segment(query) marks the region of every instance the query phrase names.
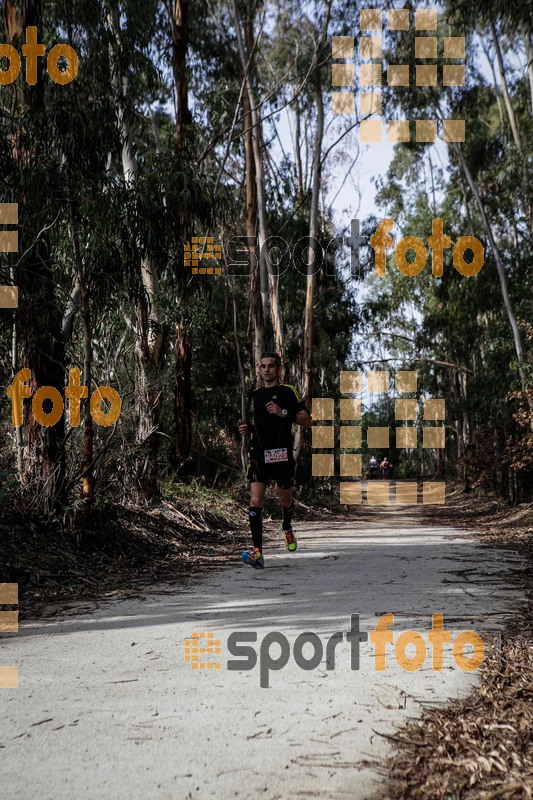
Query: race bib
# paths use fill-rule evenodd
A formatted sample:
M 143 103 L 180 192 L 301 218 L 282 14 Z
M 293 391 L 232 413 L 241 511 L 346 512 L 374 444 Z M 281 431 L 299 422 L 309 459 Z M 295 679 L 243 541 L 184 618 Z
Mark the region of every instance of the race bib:
M 264 450 L 264 457 L 265 463 L 271 463 L 284 462 L 288 461 L 288 448 L 277 448 L 279 449 Z

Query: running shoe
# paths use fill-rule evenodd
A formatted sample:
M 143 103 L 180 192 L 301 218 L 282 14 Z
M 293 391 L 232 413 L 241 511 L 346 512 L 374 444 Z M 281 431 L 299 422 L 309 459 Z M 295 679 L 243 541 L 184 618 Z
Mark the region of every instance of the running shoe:
M 261 552 L 258 548 L 253 548 L 252 550 L 243 552 L 241 558 L 244 563 L 249 565 L 257 569 L 264 569 L 264 559 Z
M 297 541 L 292 528 L 286 529 L 283 528 L 283 522 L 281 525 L 281 529 L 284 535 L 285 543 L 286 548 L 291 552 L 296 551 L 297 547 Z

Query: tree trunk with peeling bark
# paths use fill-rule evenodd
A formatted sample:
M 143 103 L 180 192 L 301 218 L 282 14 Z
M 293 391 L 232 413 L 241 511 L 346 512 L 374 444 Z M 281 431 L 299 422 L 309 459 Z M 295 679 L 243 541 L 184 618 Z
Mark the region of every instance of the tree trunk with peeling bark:
M 302 363 L 302 382 L 301 386 L 302 398 L 306 405 L 311 406 L 312 398 L 314 367 L 314 331 L 313 314 L 315 298 L 316 278 L 316 264 L 319 250 L 318 239 L 318 223 L 319 201 L 322 171 L 322 148 L 324 129 L 324 112 L 320 72 L 317 71 L 315 81 L 315 98 L 317 117 L 317 124 L 314 147 L 312 189 L 309 230 L 308 264 L 307 273 L 305 314 L 304 321 Z M 295 439 L 294 453 L 296 459 L 299 459 L 303 445 L 303 428 L 299 427 Z
M 244 84 L 242 96 L 245 168 L 246 226 L 246 234 L 248 243 L 250 280 L 249 289 L 250 318 L 252 327 L 253 349 L 253 360 L 256 370 L 256 385 L 259 385 L 259 366 L 261 355 L 264 351 L 264 321 L 260 290 L 259 264 L 257 242 L 257 193 L 253 144 L 253 134 L 250 102 L 247 88 Z M 245 33 L 248 51 L 252 53 L 253 45 L 253 20 L 252 9 L 248 6 L 245 24 Z
M 134 328 L 136 333 L 135 356 L 135 408 L 136 442 L 140 449 L 137 473 L 138 483 L 147 499 L 157 492 L 156 462 L 159 444 L 159 430 L 162 392 L 159 386 L 160 375 L 164 363 L 163 350 L 164 341 L 162 319 L 157 302 L 158 286 L 158 276 L 155 264 L 147 254 L 141 260 L 140 268 L 142 289 L 136 305 Z M 118 7 L 114 1 L 109 3 L 108 26 L 111 36 L 110 47 L 111 81 L 116 107 L 117 123 L 122 145 L 122 159 L 124 180 L 127 187 L 133 189 L 137 183 L 138 167 L 135 151 L 135 144 L 127 107 L 124 79 L 120 67 L 120 54 L 122 46 Z
M 56 302 L 47 232 L 43 232 L 37 237 L 37 229 L 33 220 L 34 209 L 41 206 L 40 197 L 23 192 L 19 197 L 19 260 L 13 272 L 19 291 L 19 304 L 16 323 L 21 354 L 21 360 L 18 369 L 27 368 L 31 371 L 30 385 L 32 397 L 42 386 L 52 386 L 64 397 L 65 377 L 64 363 L 65 351 L 61 327 L 61 316 Z M 64 434 L 64 414 L 54 426 L 44 427 L 34 418 L 31 402 L 26 402 L 26 455 L 21 480 L 31 493 L 32 508 L 39 513 L 49 514 L 60 511 L 66 502 Z M 36 26 L 39 32 L 43 29 L 42 0 L 5 0 L 3 7 L 6 41 L 21 52 L 27 26 Z M 37 113 L 44 108 L 44 64 L 42 60 L 38 64 L 36 85 L 29 85 L 20 78 L 13 95 L 17 113 L 23 114 L 30 110 Z M 19 162 L 21 173 L 30 173 L 33 159 L 39 158 L 39 152 L 34 149 L 29 154 L 17 136 L 12 143 L 14 160 Z M 50 411 L 51 403 L 45 400 L 44 411 Z M 30 184 L 26 177 L 23 183 Z M 15 352 L 14 361 L 18 360 Z
M 499 279 L 502 298 L 512 332 L 517 360 L 517 366 L 522 390 L 525 394 L 530 412 L 532 412 L 530 426 L 533 432 L 533 402 L 528 387 L 525 365 L 524 351 L 521 334 L 508 290 L 507 278 L 498 247 L 486 212 L 485 207 L 477 186 L 459 145 L 455 143 L 450 143 L 457 157 L 461 169 L 471 190 L 479 211 L 484 229 L 491 248 Z
M 186 62 L 187 56 L 189 23 L 188 25 L 189 11 L 189 0 L 169 0 L 168 7 L 171 22 L 172 44 L 172 64 L 176 93 L 177 108 L 176 113 L 177 143 L 177 150 L 180 151 L 185 147 L 187 128 L 192 124 L 192 117 L 188 103 L 188 87 Z
M 269 307 L 273 332 L 275 347 L 284 365 L 286 360 L 285 351 L 285 340 L 282 315 L 279 300 L 278 276 L 274 275 L 268 245 L 266 203 L 264 184 L 264 144 L 262 136 L 262 123 L 260 110 L 256 100 L 251 78 L 252 68 L 252 49 L 249 45 L 246 49 L 236 0 L 233 0 L 233 11 L 239 54 L 250 106 L 250 113 L 252 125 L 252 147 L 255 171 L 257 196 L 259 256 L 260 292 L 262 301 L 263 313 L 266 318 Z
M 192 355 L 192 343 L 184 322 L 183 318 L 179 318 L 176 328 L 176 356 L 174 398 L 174 438 L 172 456 L 173 466 L 176 468 L 183 464 L 190 456 L 192 440 L 192 426 L 191 422 L 192 416 L 191 379 Z
M 176 351 L 174 397 L 174 433 L 171 454 L 171 463 L 176 469 L 183 465 L 190 456 L 192 441 L 192 388 L 191 381 L 192 359 L 192 340 L 181 308 L 178 302 L 178 320 L 176 324 Z M 189 108 L 188 99 L 187 61 L 189 27 L 188 23 L 189 5 L 188 0 L 169 0 L 168 5 L 171 23 L 173 73 L 176 93 L 176 149 L 178 156 L 185 150 L 191 134 L 192 115 Z M 188 216 L 187 212 L 181 212 L 181 223 L 187 222 Z

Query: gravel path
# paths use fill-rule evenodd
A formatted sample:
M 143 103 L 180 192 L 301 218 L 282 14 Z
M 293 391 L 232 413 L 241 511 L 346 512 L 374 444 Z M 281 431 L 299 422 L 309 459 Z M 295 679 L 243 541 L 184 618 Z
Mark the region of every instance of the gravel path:
M 6 797 L 17 800 L 38 796 L 43 800 L 136 800 L 196 798 L 346 798 L 370 800 L 384 796 L 383 779 L 371 764 L 382 764 L 389 751 L 388 735 L 421 710 L 421 704 L 436 704 L 467 693 L 480 673 L 463 671 L 454 662 L 450 645 L 445 645 L 443 671 L 432 669 L 432 650 L 427 639 L 432 613 L 442 613 L 453 640 L 462 629 L 472 629 L 482 636 L 486 648 L 522 598 L 505 578 L 519 558 L 511 552 L 485 548 L 452 527 L 425 527 L 416 513 L 394 508 L 365 521 L 298 524 L 299 550 L 288 555 L 278 539 L 265 549 L 266 570 L 258 572 L 235 561 L 235 567 L 213 572 L 189 589 L 155 587 L 145 598 L 85 604 L 49 619 L 22 622 L 18 634 L 3 634 L 0 641 L 0 663 L 19 666 L 19 688 L 0 690 L 0 780 Z M 351 615 L 358 615 L 361 632 L 370 633 L 383 613 L 394 613 L 394 644 L 386 644 L 385 671 L 375 670 L 375 646 L 370 640 L 359 643 L 359 669 L 351 669 L 357 643 L 346 641 Z M 412 628 L 421 633 L 428 647 L 425 661 L 417 671 L 402 670 L 395 658 L 395 644 L 401 632 Z M 219 661 L 220 668 L 193 669 L 184 656 L 185 640 L 202 631 L 212 632 L 221 644 L 221 654 L 205 656 L 206 663 Z M 251 644 L 258 660 L 254 669 L 228 669 L 228 663 L 238 657 L 228 651 L 228 636 L 247 631 L 258 638 Z M 293 643 L 305 631 L 317 636 L 301 648 L 298 659 L 321 658 L 317 667 L 305 670 L 295 662 Z M 335 669 L 326 669 L 327 640 L 337 631 L 345 634 L 335 647 Z M 281 656 L 288 661 L 282 670 L 266 669 Z M 274 631 L 286 638 L 285 653 L 275 641 Z

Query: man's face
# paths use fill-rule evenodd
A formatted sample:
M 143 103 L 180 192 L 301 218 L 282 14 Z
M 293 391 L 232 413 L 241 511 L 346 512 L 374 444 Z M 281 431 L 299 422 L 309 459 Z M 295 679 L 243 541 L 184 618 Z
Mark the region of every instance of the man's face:
M 273 358 L 266 358 L 261 360 L 260 365 L 260 374 L 264 381 L 267 385 L 278 380 L 278 366 Z

